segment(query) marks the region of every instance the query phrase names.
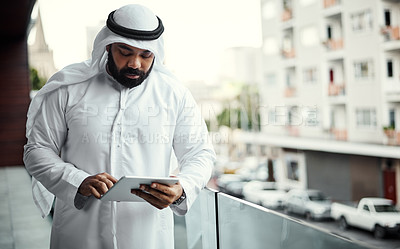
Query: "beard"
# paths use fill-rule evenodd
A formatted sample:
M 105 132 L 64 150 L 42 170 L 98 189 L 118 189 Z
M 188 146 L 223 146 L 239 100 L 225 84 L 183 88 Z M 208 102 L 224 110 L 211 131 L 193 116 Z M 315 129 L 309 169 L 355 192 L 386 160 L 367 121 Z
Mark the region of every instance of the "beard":
M 138 86 L 143 83 L 143 82 L 149 75 L 152 69 L 154 62 L 154 58 L 151 66 L 147 72 L 142 71 L 142 70 L 125 67 L 120 70 L 119 71 L 112 56 L 111 48 L 108 54 L 108 58 L 107 65 L 108 70 L 113 78 L 118 82 L 125 87 L 130 88 L 132 88 Z M 128 74 L 131 75 L 136 75 L 140 77 L 136 79 L 131 79 L 125 76 Z

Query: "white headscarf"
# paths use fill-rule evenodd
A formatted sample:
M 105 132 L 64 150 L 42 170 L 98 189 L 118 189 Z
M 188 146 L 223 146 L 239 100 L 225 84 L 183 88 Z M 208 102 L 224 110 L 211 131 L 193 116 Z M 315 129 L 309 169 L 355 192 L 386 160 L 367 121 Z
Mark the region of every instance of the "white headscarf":
M 70 65 L 53 75 L 44 86 L 36 95 L 31 102 L 27 115 L 26 136 L 30 135 L 36 115 L 40 108 L 45 95 L 63 86 L 85 82 L 99 73 L 103 71 L 106 65 L 108 54 L 106 50 L 107 45 L 115 43 L 124 43 L 131 46 L 151 51 L 155 55 L 155 59 L 152 71 L 152 78 L 163 76 L 163 80 L 171 80 L 175 81 L 176 79 L 170 71 L 164 67 L 163 63 L 164 59 L 164 44 L 162 34 L 158 39 L 149 41 L 137 40 L 124 37 L 114 33 L 105 25 L 95 38 L 91 59 L 83 62 Z M 115 22 L 124 27 L 131 29 L 146 31 L 151 31 L 156 29 L 159 23 L 157 18 L 152 11 L 145 7 L 140 5 L 133 4 L 124 6 L 116 10 L 114 14 L 114 18 Z M 36 204 L 39 208 L 43 217 L 48 215 L 54 199 L 54 195 L 49 192 L 44 186 L 33 177 L 32 182 L 33 197 Z

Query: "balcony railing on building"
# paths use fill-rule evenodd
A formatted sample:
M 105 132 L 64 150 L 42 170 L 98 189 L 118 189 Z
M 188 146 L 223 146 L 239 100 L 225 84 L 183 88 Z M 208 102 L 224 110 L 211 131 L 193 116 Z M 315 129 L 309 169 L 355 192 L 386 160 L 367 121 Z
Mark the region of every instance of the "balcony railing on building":
M 336 140 L 343 141 L 347 141 L 347 137 L 348 137 L 347 133 L 347 129 L 331 128 L 331 130 L 330 131 L 333 136 L 334 139 Z
M 324 0 L 324 8 L 328 8 L 336 6 L 340 4 L 340 0 Z
M 381 28 L 381 34 L 384 36 L 385 40 L 385 41 L 400 40 L 400 30 L 399 26 L 385 26 Z
M 328 87 L 328 95 L 331 96 L 344 96 L 345 94 L 345 84 L 340 84 L 331 82 Z
M 285 126 L 287 134 L 290 136 L 296 137 L 300 136 L 300 131 L 299 127 L 291 125 L 286 125 L 288 126 Z
M 323 43 L 329 51 L 334 51 L 343 49 L 343 39 L 329 39 L 323 42 Z
M 400 146 L 400 131 L 398 131 L 392 128 L 384 128 L 384 132 L 387 138 L 387 145 L 396 146 Z
M 295 97 L 296 95 L 296 91 L 297 93 L 296 87 L 292 86 L 287 86 L 284 91 L 284 97 L 290 98 L 288 97 Z
M 282 49 L 282 55 L 283 57 L 288 59 L 296 57 L 295 56 L 295 49 L 291 48 L 292 49 Z
M 285 8 L 282 13 L 282 21 L 284 21 L 284 22 L 289 20 L 292 19 L 293 15 L 292 17 L 292 10 L 289 8 Z

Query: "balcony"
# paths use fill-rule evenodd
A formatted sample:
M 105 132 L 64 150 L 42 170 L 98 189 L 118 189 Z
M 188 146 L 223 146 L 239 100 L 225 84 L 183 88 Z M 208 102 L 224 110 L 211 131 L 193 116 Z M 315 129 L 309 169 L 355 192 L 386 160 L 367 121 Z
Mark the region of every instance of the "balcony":
M 381 28 L 381 33 L 384 37 L 385 41 L 387 41 L 400 40 L 400 30 L 399 26 L 385 26 Z
M 323 42 L 323 43 L 329 51 L 334 51 L 343 49 L 343 39 L 328 39 L 328 40 Z
M 292 19 L 293 15 L 292 17 L 292 10 L 289 8 L 287 8 L 283 10 L 282 15 L 282 21 L 285 22 Z
M 331 82 L 329 85 L 328 90 L 328 95 L 331 96 L 344 96 L 345 94 L 345 84 L 339 84 Z
M 384 129 L 384 133 L 385 133 L 387 139 L 386 144 L 392 146 L 400 146 L 400 131 L 398 131 L 394 129 Z
M 356 243 L 344 238 L 313 226 L 309 225 L 305 222 L 287 216 L 274 211 L 210 189 L 204 189 L 193 205 L 191 209 L 185 217 L 186 221 L 187 238 L 188 248 L 194 248 L 209 249 L 213 248 L 228 249 L 235 248 L 242 249 L 254 248 L 289 249 L 294 248 L 298 249 L 321 248 L 329 249 L 338 248 L 356 249 L 367 248 L 369 246 Z
M 332 134 L 334 139 L 340 141 L 347 141 L 347 136 L 348 138 L 347 131 L 346 129 L 331 128 L 331 134 Z
M 286 131 L 289 136 L 296 137 L 300 136 L 300 131 L 299 127 L 291 125 L 287 125 L 286 127 Z
M 283 49 L 282 52 L 282 56 L 287 59 L 295 58 L 295 51 L 292 47 L 292 49 Z
M 292 86 L 289 86 L 285 88 L 284 93 L 284 97 L 290 98 L 291 97 L 295 97 L 296 95 L 296 88 Z
M 342 10 L 343 8 L 341 4 L 341 1 L 337 0 L 324 0 L 323 4 L 324 8 L 323 13 L 325 17 L 340 17 L 341 13 L 342 15 L 343 10 Z
M 340 1 L 338 0 L 324 0 L 324 8 L 330 8 L 336 6 L 340 4 Z

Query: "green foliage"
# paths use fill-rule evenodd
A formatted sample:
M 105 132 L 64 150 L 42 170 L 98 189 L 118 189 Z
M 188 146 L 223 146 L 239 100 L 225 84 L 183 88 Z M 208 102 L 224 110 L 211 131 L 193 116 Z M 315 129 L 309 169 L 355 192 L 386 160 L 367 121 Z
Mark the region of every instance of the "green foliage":
M 226 126 L 232 128 L 237 128 L 247 130 L 260 131 L 260 115 L 258 107 L 259 105 L 259 96 L 257 88 L 253 86 L 249 85 L 245 85 L 242 88 L 242 92 L 231 101 L 225 103 L 225 107 L 221 113 L 217 116 L 218 126 Z
M 385 131 L 390 130 L 395 130 L 395 125 L 390 125 L 388 126 L 383 126 L 383 130 Z
M 38 72 L 35 68 L 31 67 L 30 68 L 30 79 L 32 86 L 32 90 L 40 90 L 46 82 L 48 80 L 44 78 L 39 76 Z

